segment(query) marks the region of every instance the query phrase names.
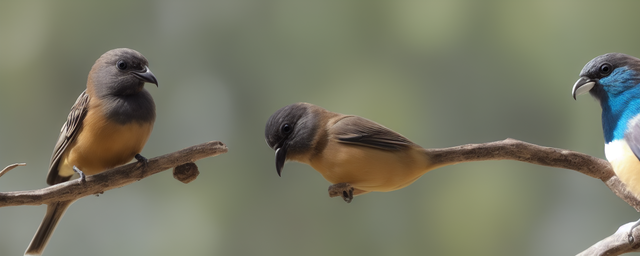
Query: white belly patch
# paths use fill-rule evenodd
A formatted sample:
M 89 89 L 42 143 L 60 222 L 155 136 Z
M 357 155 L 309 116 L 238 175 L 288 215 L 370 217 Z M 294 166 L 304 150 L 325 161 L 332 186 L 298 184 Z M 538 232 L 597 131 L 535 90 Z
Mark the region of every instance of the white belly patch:
M 640 197 L 640 161 L 631 150 L 628 145 L 624 140 L 616 140 L 605 145 L 605 156 L 612 166 L 614 171 L 619 178 L 636 197 Z

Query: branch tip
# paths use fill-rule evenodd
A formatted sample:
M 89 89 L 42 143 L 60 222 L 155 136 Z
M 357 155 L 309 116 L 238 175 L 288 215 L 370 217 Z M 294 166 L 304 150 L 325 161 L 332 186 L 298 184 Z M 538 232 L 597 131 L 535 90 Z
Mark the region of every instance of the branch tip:
M 24 166 L 27 164 L 25 163 L 16 163 L 9 165 L 0 171 L 0 177 L 2 176 L 9 171 L 19 166 Z

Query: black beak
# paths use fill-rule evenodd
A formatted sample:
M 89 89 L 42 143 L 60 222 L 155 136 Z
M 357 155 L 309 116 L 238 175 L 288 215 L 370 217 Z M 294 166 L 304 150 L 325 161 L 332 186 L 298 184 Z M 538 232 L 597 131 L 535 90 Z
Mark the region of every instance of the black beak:
M 281 177 L 281 172 L 284 165 L 286 161 L 286 157 L 287 149 L 286 145 L 284 145 L 281 147 L 276 149 L 275 156 L 276 154 L 276 169 L 279 176 Z
M 572 95 L 574 99 L 575 100 L 577 96 L 588 92 L 595 86 L 596 83 L 597 82 L 586 77 L 581 77 L 574 85 L 572 89 Z
M 158 82 L 156 78 L 149 68 L 145 66 L 144 70 L 143 70 L 139 72 L 132 72 L 132 74 L 141 80 L 146 82 L 154 84 L 157 86 L 158 86 Z

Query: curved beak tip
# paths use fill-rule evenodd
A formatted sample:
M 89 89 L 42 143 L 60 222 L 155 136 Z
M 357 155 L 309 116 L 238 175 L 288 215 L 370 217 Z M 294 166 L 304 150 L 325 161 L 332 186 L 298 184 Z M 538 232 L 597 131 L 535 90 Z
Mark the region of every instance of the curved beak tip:
M 286 163 L 286 149 L 282 148 L 277 148 L 275 153 L 276 159 L 276 169 L 277 173 L 281 178 L 281 174 L 285 161 Z
M 159 87 L 157 79 L 153 73 L 152 73 L 148 67 L 144 67 L 146 68 L 141 72 L 133 72 L 134 75 L 141 80 L 146 82 L 149 83 L 155 84 L 158 88 Z
M 594 87 L 596 82 L 590 79 L 585 77 L 581 77 L 574 85 L 572 89 L 572 96 L 576 101 L 577 96 L 588 92 Z

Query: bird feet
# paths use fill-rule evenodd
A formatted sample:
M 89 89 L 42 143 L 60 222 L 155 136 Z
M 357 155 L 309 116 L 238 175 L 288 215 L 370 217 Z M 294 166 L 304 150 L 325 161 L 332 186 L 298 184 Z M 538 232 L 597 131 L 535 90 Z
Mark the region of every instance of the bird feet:
M 138 164 L 140 164 L 144 167 L 146 168 L 148 163 L 148 159 L 143 156 L 139 154 L 137 154 L 134 156 L 135 158 L 138 162 Z
M 339 196 L 341 196 L 345 202 L 349 203 L 352 201 L 354 192 L 354 187 L 353 187 L 348 183 L 337 183 L 339 184 L 334 184 L 329 187 L 328 191 L 331 198 Z
M 72 167 L 72 168 L 74 172 L 75 172 L 80 175 L 80 179 L 79 179 L 81 184 L 85 183 L 86 181 L 86 175 L 79 169 L 75 166 Z

